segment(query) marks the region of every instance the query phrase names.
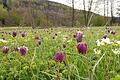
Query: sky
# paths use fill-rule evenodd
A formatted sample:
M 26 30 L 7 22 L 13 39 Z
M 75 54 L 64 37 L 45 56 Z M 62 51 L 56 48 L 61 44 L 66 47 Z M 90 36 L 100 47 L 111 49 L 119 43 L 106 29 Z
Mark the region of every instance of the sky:
M 93 4 L 92 9 L 91 11 L 98 14 L 103 15 L 104 15 L 104 7 L 103 0 L 93 0 Z M 113 8 L 113 15 L 115 16 L 119 16 L 117 14 L 118 10 L 117 12 L 118 4 L 120 5 L 120 0 L 107 0 L 109 1 L 108 6 L 109 7 L 108 12 L 109 12 L 108 16 L 111 16 L 111 10 L 110 3 L 111 5 L 110 1 L 112 1 L 114 3 Z M 84 8 L 83 4 L 83 0 L 75 0 L 75 9 L 83 10 Z M 71 1 L 72 0 L 49 0 L 52 1 L 64 4 L 70 6 L 72 6 Z M 88 3 L 89 0 L 85 0 L 86 4 L 86 11 L 87 9 L 88 5 L 87 7 Z M 106 11 L 106 17 L 107 15 L 107 9 Z M 107 7 L 107 2 L 106 4 L 106 9 Z

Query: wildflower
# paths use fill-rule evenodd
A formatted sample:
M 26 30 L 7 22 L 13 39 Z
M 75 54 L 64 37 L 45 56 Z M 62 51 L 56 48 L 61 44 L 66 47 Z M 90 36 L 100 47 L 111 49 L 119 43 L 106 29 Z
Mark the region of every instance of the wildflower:
M 3 39 L 0 39 L 0 42 L 6 43 L 9 42 Z
M 117 33 L 114 31 L 109 32 L 113 35 L 115 35 Z
M 20 48 L 19 51 L 22 56 L 25 56 L 27 54 L 28 50 L 28 48 L 24 46 Z
M 41 40 L 36 41 L 38 42 L 38 45 L 41 45 Z
M 5 46 L 2 48 L 2 52 L 5 54 L 7 54 L 9 50 L 9 47 Z
M 83 32 L 79 31 L 76 33 L 75 33 L 74 37 L 76 38 L 77 42 L 82 42 L 83 34 Z
M 97 40 L 96 42 L 98 47 L 99 46 L 107 44 L 112 44 L 111 40 L 108 38 L 104 38 L 100 40 Z
M 15 37 L 17 36 L 17 32 L 12 32 L 12 36 Z
M 83 54 L 87 52 L 87 44 L 83 42 L 79 42 L 77 46 L 78 52 Z
M 112 49 L 112 51 L 115 55 L 116 54 L 120 54 L 120 48 L 118 49 L 114 49 L 116 50 Z
M 55 37 L 52 38 L 55 39 Z
M 26 32 L 22 32 L 21 35 L 23 37 L 27 36 L 26 35 Z
M 111 42 L 109 38 L 103 39 L 105 38 L 101 39 L 101 42 L 108 44 L 111 44 Z
M 60 63 L 65 60 L 65 54 L 61 51 L 57 51 L 59 52 L 56 52 L 54 56 L 54 60 L 57 62 L 61 62 Z
M 106 34 L 102 37 L 105 39 L 109 36 Z
M 120 44 L 120 41 L 115 42 L 118 44 Z
M 16 47 L 15 46 L 14 51 L 19 52 L 20 50 L 20 48 L 19 47 Z
M 57 33 L 55 33 L 55 36 L 57 36 Z
M 35 35 L 35 40 L 38 40 L 39 38 L 39 36 L 37 35 Z
M 63 44 L 63 48 L 66 48 L 66 44 Z
M 96 48 L 94 49 L 93 50 L 95 54 L 100 54 L 101 52 L 101 50 L 97 50 Z
M 104 43 L 99 40 L 96 41 L 97 45 L 97 46 L 106 45 Z

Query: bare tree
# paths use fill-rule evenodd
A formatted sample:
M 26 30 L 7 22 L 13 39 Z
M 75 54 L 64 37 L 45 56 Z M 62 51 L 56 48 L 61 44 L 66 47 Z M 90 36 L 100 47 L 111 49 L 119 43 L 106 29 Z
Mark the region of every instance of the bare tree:
M 84 11 L 83 12 L 84 16 L 85 26 L 87 26 L 87 22 L 86 13 L 86 4 L 85 0 L 83 0 Z
M 74 3 L 75 3 L 74 0 L 72 0 L 72 27 L 74 27 L 75 21 L 75 14 Z
M 3 8 L 6 8 L 8 12 L 11 10 L 10 4 L 11 2 L 11 0 L 2 0 L 3 6 Z
M 117 12 L 118 18 L 118 22 L 120 25 L 120 3 L 119 5 L 120 2 L 118 2 Z
M 103 0 L 104 4 L 103 2 L 104 6 L 104 18 L 106 15 L 106 0 Z
M 114 4 L 114 0 L 110 0 L 111 13 L 111 18 L 110 25 L 114 24 L 113 23 L 114 14 L 113 16 L 113 10 L 114 6 L 113 8 Z
M 107 16 L 108 17 L 109 12 L 109 0 L 107 0 Z M 107 18 L 107 20 L 109 19 Z
M 71 7 L 72 7 L 70 11 L 71 17 L 71 26 L 74 27 L 75 23 L 75 0 L 67 0 L 67 3 L 71 5 Z
M 88 5 L 88 11 L 86 11 L 86 2 L 87 1 L 83 0 L 84 11 L 83 11 L 85 23 L 86 28 L 88 25 L 89 27 L 88 21 L 89 23 L 89 19 L 91 15 L 91 11 L 93 2 L 93 0 L 89 0 Z
M 36 27 L 35 18 L 35 11 L 32 5 L 32 3 L 33 5 L 32 0 L 29 0 L 29 1 L 28 5 L 29 3 L 28 9 L 29 7 L 28 11 L 29 9 L 29 15 L 31 19 L 31 25 L 33 29 Z

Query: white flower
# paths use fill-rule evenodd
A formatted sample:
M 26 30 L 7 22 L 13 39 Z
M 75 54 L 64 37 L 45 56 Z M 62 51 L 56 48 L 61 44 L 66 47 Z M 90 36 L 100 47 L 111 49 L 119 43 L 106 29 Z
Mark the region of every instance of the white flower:
M 98 47 L 99 45 L 100 47 L 100 40 L 97 40 L 96 42 Z
M 120 41 L 115 42 L 118 44 L 120 44 Z
M 105 43 L 104 42 L 100 42 L 100 40 L 98 40 L 96 41 L 97 45 L 98 46 L 105 45 Z
M 111 44 L 111 40 L 108 38 L 104 38 L 100 40 L 102 41 L 101 42 L 108 44 Z
M 103 39 L 99 40 L 96 41 L 98 47 L 99 46 L 107 44 L 112 44 L 111 40 L 108 38 L 105 39 L 104 37 Z
M 114 51 L 112 48 L 112 52 L 115 54 L 120 54 L 120 47 L 119 49 L 115 49 Z
M 100 54 L 101 52 L 101 50 L 97 50 L 96 48 L 94 49 L 93 50 L 95 54 Z
M 7 43 L 8 41 L 1 39 L 0 38 L 0 42 Z

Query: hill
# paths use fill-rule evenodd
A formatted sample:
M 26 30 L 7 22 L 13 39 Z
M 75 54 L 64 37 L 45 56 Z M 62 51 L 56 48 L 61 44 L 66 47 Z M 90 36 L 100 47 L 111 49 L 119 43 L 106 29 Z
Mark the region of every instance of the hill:
M 72 18 L 72 8 L 63 4 L 58 3 L 49 1 L 47 0 L 38 0 L 31 2 L 29 2 L 25 0 L 12 0 L 12 5 L 11 3 L 12 10 L 9 12 L 8 13 L 5 9 L 4 10 L 2 5 L 0 5 L 0 11 L 1 11 L 0 15 L 1 25 L 7 25 L 15 26 L 20 25 L 27 26 L 31 25 L 32 22 L 32 25 L 34 21 L 35 26 L 41 26 L 39 27 L 50 26 L 71 26 Z M 75 8 L 75 26 L 83 26 L 84 24 L 84 18 L 83 11 L 81 10 L 76 10 Z M 95 16 L 94 17 L 91 23 L 93 25 L 103 25 L 104 23 L 104 19 L 103 17 L 98 15 L 94 13 L 93 13 Z M 97 19 L 98 23 L 96 23 L 96 20 L 93 20 L 96 19 Z M 92 13 L 92 12 L 90 13 L 91 15 Z M 4 21 L 4 24 L 3 23 Z

